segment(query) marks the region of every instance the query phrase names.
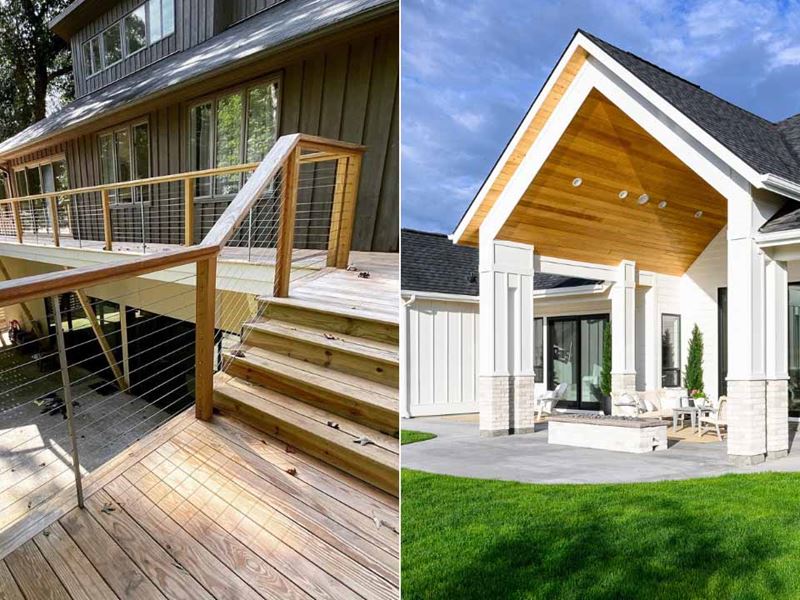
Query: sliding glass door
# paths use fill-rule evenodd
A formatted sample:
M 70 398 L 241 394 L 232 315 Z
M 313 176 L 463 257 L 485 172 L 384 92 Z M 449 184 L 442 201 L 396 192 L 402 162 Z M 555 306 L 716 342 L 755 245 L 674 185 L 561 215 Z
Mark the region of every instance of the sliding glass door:
M 563 382 L 569 386 L 565 397 L 569 408 L 601 409 L 603 400 L 600 390 L 600 375 L 602 363 L 603 328 L 608 319 L 607 315 L 593 315 L 573 317 L 557 317 L 549 318 L 547 327 L 548 331 L 548 389 L 553 389 Z

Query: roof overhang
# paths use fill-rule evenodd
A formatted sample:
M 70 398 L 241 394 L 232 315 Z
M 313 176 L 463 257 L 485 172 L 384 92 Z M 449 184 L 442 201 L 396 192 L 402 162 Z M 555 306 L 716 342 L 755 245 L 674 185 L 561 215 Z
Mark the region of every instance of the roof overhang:
M 569 91 L 579 79 L 607 95 L 634 120 L 725 197 L 735 197 L 746 186 L 777 191 L 787 197 L 800 199 L 800 186 L 768 174 L 759 173 L 615 60 L 581 32 L 577 31 L 501 155 L 461 219 L 452 236 L 454 243 L 477 245 L 479 231 L 491 213 L 497 213 L 488 234 L 498 233 L 504 214 L 496 208 L 502 196 L 517 196 L 512 202 L 517 202 L 538 170 L 534 168 L 528 181 L 518 182 L 517 189 L 510 190 L 512 182 L 526 162 L 544 146 L 554 147 L 559 128 L 552 126 L 553 114 Z
M 120 0 L 75 0 L 51 20 L 48 25 L 53 32 L 68 42 L 76 33 L 90 22 L 102 15 L 122 1 Z

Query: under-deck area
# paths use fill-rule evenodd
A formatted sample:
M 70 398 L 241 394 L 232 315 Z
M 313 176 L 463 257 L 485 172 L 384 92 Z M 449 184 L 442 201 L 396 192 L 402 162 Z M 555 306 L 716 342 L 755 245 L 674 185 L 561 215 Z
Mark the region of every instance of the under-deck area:
M 92 412 L 87 380 L 72 392 L 85 403 L 77 410 L 88 419 L 78 437 L 86 500 L 84 509 L 77 508 L 68 437 L 62 414 L 40 414 L 37 406 L 26 423 L 21 413 L 3 425 L 0 442 L 21 439 L 38 427 L 42 435 L 28 457 L 11 451 L 1 458 L 14 483 L 0 488 L 5 507 L 0 510 L 0 597 L 34 599 L 48 592 L 57 598 L 176 598 L 396 597 L 398 581 L 398 499 L 287 444 L 231 418 L 215 414 L 211 423 L 196 420 L 191 408 L 170 419 L 144 400 L 123 414 L 117 405 L 98 399 L 99 415 Z M 324 267 L 324 254 L 293 277 L 289 298 L 261 297 L 261 301 L 295 304 L 397 322 L 398 317 L 399 267 L 397 254 L 352 252 L 349 270 Z M 79 436 L 93 429 L 90 421 L 105 432 L 126 431 L 126 439 L 105 447 L 103 455 L 85 455 L 87 441 Z M 36 377 L 33 363 L 25 377 Z M 110 427 L 116 419 L 125 420 L 119 427 Z
M 60 506 L 50 506 L 50 521 L 40 520 L 41 528 L 30 530 L 28 538 L 0 562 L 0 595 L 4 598 L 187 598 L 396 598 L 398 586 L 398 513 L 397 500 L 270 437 L 229 418 L 215 416 L 211 423 L 199 422 L 189 410 L 170 421 L 99 472 L 85 479 L 86 507 L 64 510 L 72 498 L 62 497 Z M 20 532 L 13 538 L 4 537 L 0 552 L 21 541 Z

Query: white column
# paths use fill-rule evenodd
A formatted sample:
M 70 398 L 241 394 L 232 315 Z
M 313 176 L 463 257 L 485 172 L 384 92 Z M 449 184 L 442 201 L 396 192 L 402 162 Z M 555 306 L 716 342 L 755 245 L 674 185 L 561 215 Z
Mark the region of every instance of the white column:
M 765 355 L 766 385 L 766 445 L 767 459 L 779 458 L 788 455 L 789 445 L 788 412 L 788 276 L 786 263 L 766 257 L 765 270 L 765 304 L 766 326 Z
M 636 383 L 635 356 L 635 341 L 636 267 L 635 262 L 626 260 L 621 262 L 618 268 L 618 277 L 611 291 L 612 361 L 612 396 L 616 397 L 622 393 L 635 391 Z
M 645 345 L 644 349 L 645 363 L 645 390 L 656 390 L 661 387 L 659 358 L 660 338 L 660 327 L 657 298 L 657 282 L 650 287 L 646 288 L 644 301 L 645 327 Z
M 728 456 L 734 464 L 755 464 L 763 461 L 766 453 L 766 391 L 765 348 L 766 334 L 765 293 L 766 258 L 754 242 L 753 235 L 764 219 L 756 209 L 755 202 L 750 193 L 749 186 L 744 186 L 742 194 L 728 197 L 728 268 L 727 272 L 728 290 L 728 365 L 727 384 Z
M 481 237 L 480 248 L 480 430 L 482 436 L 492 436 L 533 431 L 534 421 L 533 319 L 533 246 L 494 240 L 485 240 Z

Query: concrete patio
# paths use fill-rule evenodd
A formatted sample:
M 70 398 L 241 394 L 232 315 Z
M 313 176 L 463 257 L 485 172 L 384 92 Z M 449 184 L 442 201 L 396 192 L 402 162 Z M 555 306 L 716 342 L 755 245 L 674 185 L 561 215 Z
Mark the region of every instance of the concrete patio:
M 650 454 L 630 454 L 547 444 L 547 423 L 536 424 L 535 433 L 482 439 L 478 434 L 478 423 L 467 418 L 432 417 L 402 420 L 402 428 L 433 433 L 439 437 L 428 441 L 402 446 L 402 467 L 435 473 L 474 478 L 506 480 L 530 483 L 625 483 L 710 477 L 731 473 L 752 473 L 770 471 L 800 471 L 800 453 L 791 453 L 797 427 L 790 427 L 790 454 L 787 458 L 750 467 L 739 467 L 729 464 L 725 442 L 698 443 L 670 440 L 669 450 Z M 668 430 L 671 438 L 672 426 Z

